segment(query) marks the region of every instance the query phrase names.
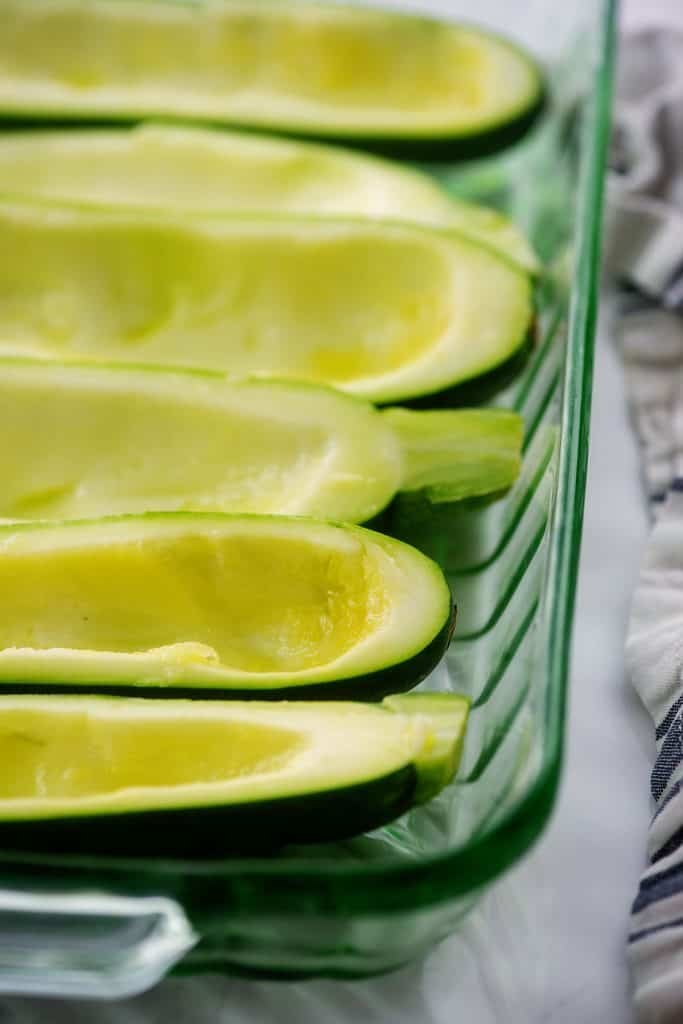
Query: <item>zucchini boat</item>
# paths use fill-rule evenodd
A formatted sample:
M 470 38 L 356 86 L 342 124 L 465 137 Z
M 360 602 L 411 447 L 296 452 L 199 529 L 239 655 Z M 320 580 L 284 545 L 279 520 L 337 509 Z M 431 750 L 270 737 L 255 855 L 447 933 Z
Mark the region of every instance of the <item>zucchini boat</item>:
M 278 376 L 327 383 L 376 402 L 387 403 L 430 394 L 485 373 L 506 361 L 524 345 L 532 315 L 532 291 L 529 277 L 485 247 L 461 236 L 406 224 L 310 218 L 230 218 L 205 220 L 83 210 L 77 207 L 0 203 L 0 250 L 13 256 L 0 262 L 0 354 L 101 362 L 120 362 L 223 370 L 235 376 Z
M 240 214 L 268 211 L 286 215 L 318 215 L 406 220 L 458 231 L 486 244 L 531 271 L 539 269 L 536 258 L 522 231 L 498 211 L 450 196 L 426 174 L 379 159 L 331 147 L 243 133 L 149 124 L 126 129 L 71 131 L 23 131 L 5 134 L 0 140 L 0 193 L 96 206 L 209 214 Z
M 510 487 L 519 471 L 523 420 L 512 412 L 493 410 L 456 410 L 441 412 L 378 411 L 373 405 L 331 389 L 294 382 L 266 380 L 233 381 L 220 375 L 0 359 L 0 519 L 69 519 L 148 511 L 179 510 L 297 514 L 362 523 L 377 515 L 399 491 L 420 491 L 428 498 L 457 500 Z
M 145 0 L 0 0 L 0 110 L 15 116 L 136 120 L 157 115 L 224 123 L 298 135 L 337 139 L 413 156 L 468 155 L 492 151 L 521 137 L 542 106 L 543 82 L 539 68 L 530 56 L 508 41 L 473 27 L 400 13 L 303 2 L 283 4 L 274 0 L 197 0 L 191 3 Z
M 453 619 L 450 592 L 440 568 L 414 548 L 360 527 L 299 518 L 163 513 L 65 523 L 0 525 L 0 686 L 6 690 L 96 689 L 102 692 L 279 697 L 302 696 L 373 699 L 414 686 L 436 666 L 449 643 Z
M 164 701 L 86 697 L 0 697 L 0 843 L 1 847 L 76 853 L 185 855 L 196 854 L 211 857 L 230 852 L 275 848 L 285 843 L 342 839 L 387 824 L 410 808 L 431 799 L 453 779 L 460 759 L 468 712 L 468 700 L 455 695 L 427 694 L 386 700 L 378 706 L 349 703 L 295 703 Z

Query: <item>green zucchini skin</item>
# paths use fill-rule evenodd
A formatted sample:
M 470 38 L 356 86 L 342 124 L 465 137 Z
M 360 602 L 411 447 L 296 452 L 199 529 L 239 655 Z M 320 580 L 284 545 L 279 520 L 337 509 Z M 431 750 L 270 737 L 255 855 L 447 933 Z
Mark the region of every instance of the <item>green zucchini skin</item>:
M 527 365 L 537 345 L 537 331 L 535 325 L 528 333 L 525 342 L 507 360 L 485 373 L 436 392 L 420 395 L 401 401 L 401 406 L 418 411 L 441 409 L 474 407 L 482 405 L 495 399 L 497 395 L 515 381 Z M 385 403 L 389 405 L 398 403 Z
M 466 161 L 491 156 L 510 148 L 523 140 L 541 119 L 548 106 L 547 88 L 543 87 L 533 104 L 509 121 L 465 135 L 435 136 L 428 138 L 382 138 L 366 135 L 332 137 L 327 135 L 308 134 L 295 130 L 289 131 L 270 129 L 269 134 L 305 141 L 330 144 L 336 142 L 347 148 L 369 153 L 382 158 L 437 164 Z M 251 131 L 250 127 L 239 125 L 241 130 Z M 73 121 L 64 123 L 74 126 Z
M 0 694 L 73 695 L 97 694 L 102 696 L 180 699 L 222 700 L 314 700 L 318 701 L 361 700 L 365 703 L 379 702 L 386 696 L 411 690 L 429 675 L 438 665 L 449 647 L 456 626 L 457 610 L 454 604 L 446 621 L 440 630 L 427 646 L 405 661 L 362 675 L 326 681 L 268 689 L 261 686 L 243 689 L 179 685 L 148 684 L 136 685 L 98 683 L 94 685 L 71 683 L 66 680 L 46 683 L 0 681 Z
M 288 842 L 306 843 L 341 840 L 386 825 L 413 806 L 418 777 L 415 765 L 408 764 L 387 775 L 342 788 L 290 797 L 250 802 L 244 805 L 195 807 L 184 809 L 138 811 L 0 822 L 0 848 L 5 850 L 58 853 L 139 856 L 185 857 L 201 855 L 206 858 L 274 853 Z
M 224 126 L 248 133 L 327 145 L 338 144 L 350 149 L 389 159 L 439 164 L 453 162 L 463 162 L 496 154 L 521 142 L 534 128 L 547 110 L 549 101 L 545 86 L 539 93 L 534 103 L 515 118 L 499 125 L 463 136 L 446 136 L 427 138 L 381 138 L 367 135 L 335 136 L 283 129 L 257 127 L 242 123 L 228 124 Z M 91 129 L 104 129 L 118 126 L 142 124 L 146 118 L 132 119 L 114 116 L 81 118 L 77 115 L 52 116 L 38 111 L 31 115 L 0 111 L 0 130 L 5 131 Z M 183 118 L 171 123 L 188 124 L 187 118 Z

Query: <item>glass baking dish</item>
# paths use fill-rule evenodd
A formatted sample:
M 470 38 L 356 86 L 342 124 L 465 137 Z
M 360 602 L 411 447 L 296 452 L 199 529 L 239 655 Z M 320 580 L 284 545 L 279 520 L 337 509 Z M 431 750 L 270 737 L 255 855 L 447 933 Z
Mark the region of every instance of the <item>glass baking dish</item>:
M 376 833 L 339 844 L 289 849 L 274 858 L 206 861 L 131 860 L 0 854 L 0 992 L 118 997 L 142 991 L 169 971 L 215 970 L 283 977 L 315 975 L 360 976 L 392 969 L 421 953 L 455 928 L 488 885 L 525 852 L 543 830 L 553 805 L 562 757 L 568 660 L 584 492 L 603 181 L 613 57 L 614 7 L 612 0 L 579 0 L 567 5 L 478 0 L 475 20 L 520 41 L 547 63 L 551 98 L 540 124 L 521 144 L 500 156 L 468 164 L 427 168 L 456 194 L 479 199 L 511 213 L 531 235 L 549 270 L 537 290 L 539 314 L 536 344 L 524 368 L 485 401 L 518 409 L 526 421 L 524 465 L 518 482 L 505 497 L 446 506 L 430 517 L 408 503 L 394 513 L 393 530 L 415 541 L 447 567 L 461 615 L 448 657 L 422 687 L 467 692 L 472 698 L 471 722 L 459 779 L 435 801 Z M 461 0 L 425 0 L 412 8 L 467 19 L 471 5 Z

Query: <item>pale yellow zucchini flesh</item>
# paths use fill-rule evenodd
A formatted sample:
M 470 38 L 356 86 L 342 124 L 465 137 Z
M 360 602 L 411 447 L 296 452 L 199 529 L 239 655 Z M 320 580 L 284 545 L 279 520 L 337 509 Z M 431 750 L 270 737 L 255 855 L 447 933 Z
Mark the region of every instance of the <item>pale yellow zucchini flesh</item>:
M 456 230 L 489 246 L 532 272 L 538 269 L 537 261 L 524 235 L 509 219 L 494 210 L 450 196 L 427 175 L 398 164 L 333 147 L 260 136 L 256 134 L 154 124 L 147 124 L 128 129 L 11 132 L 0 136 L 0 194 L 107 207 L 176 212 L 242 215 L 254 212 L 414 221 L 446 230 Z
M 452 500 L 498 491 L 512 484 L 519 470 L 523 423 L 515 413 L 497 410 L 452 410 L 437 412 L 378 411 L 370 404 L 328 388 L 275 380 L 231 380 L 218 375 L 0 359 L 0 519 L 69 519 L 151 511 L 201 511 L 300 514 L 361 523 L 377 515 L 402 490 L 454 495 Z
M 451 594 L 439 568 L 414 548 L 369 530 L 302 518 L 176 514 L 151 514 L 68 523 L 0 525 L 0 686 L 87 687 L 207 690 L 259 695 L 319 689 L 323 696 L 352 693 L 371 697 L 413 686 L 437 664 L 449 640 Z
M 0 248 L 13 256 L 0 262 L 0 355 L 213 369 L 239 376 L 280 376 L 329 384 L 382 404 L 436 392 L 489 371 L 510 358 L 525 344 L 532 317 L 531 279 L 491 251 L 463 237 L 414 226 L 356 220 L 265 218 L 188 219 L 93 211 L 61 206 L 0 203 Z

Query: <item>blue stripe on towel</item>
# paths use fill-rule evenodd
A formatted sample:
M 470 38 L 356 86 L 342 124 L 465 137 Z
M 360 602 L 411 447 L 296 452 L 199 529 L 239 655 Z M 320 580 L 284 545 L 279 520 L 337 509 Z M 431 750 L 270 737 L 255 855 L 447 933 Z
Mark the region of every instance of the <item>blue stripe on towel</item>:
M 662 845 L 651 857 L 650 859 L 653 864 L 672 853 L 680 846 L 683 839 L 683 825 L 681 825 Z
M 657 819 L 662 812 L 668 805 L 670 801 L 676 797 L 683 787 L 683 779 L 679 779 L 671 788 L 666 795 L 664 799 L 655 812 L 652 819 L 652 823 Z
M 659 924 L 644 928 L 630 934 L 627 942 L 632 943 L 654 934 L 683 925 L 683 916 L 673 920 L 660 923 Z
M 655 762 L 651 777 L 651 791 L 654 799 L 659 800 L 666 788 L 673 774 L 683 759 L 683 737 L 682 732 L 683 724 L 679 715 L 671 725 Z
M 638 894 L 632 906 L 632 913 L 637 913 L 653 903 L 683 891 L 683 863 L 679 862 L 664 870 L 654 875 L 647 876 L 641 880 Z
M 675 718 L 678 711 L 683 705 L 683 694 L 674 701 L 666 715 L 656 729 L 656 740 L 660 740 L 668 731 Z

